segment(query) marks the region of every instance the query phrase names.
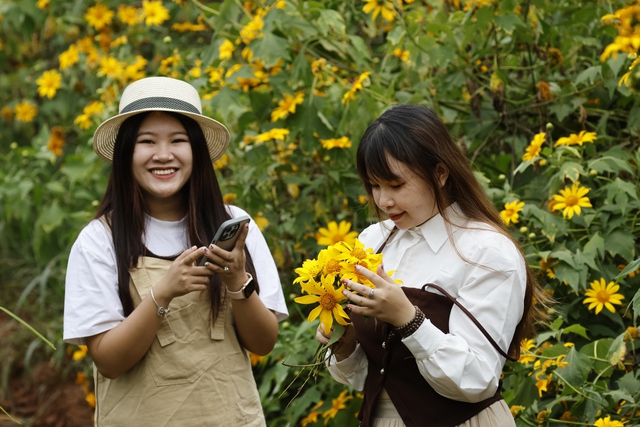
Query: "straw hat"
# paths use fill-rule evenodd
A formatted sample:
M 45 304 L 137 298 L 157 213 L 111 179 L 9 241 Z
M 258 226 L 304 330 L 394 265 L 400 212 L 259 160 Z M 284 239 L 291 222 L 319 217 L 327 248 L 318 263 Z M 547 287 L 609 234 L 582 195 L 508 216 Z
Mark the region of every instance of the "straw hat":
M 125 88 L 119 104 L 119 114 L 105 121 L 97 128 L 93 137 L 93 148 L 98 155 L 107 161 L 112 162 L 116 137 L 121 124 L 129 117 L 147 111 L 165 111 L 178 113 L 192 118 L 200 125 L 207 143 L 209 154 L 212 161 L 219 159 L 227 148 L 229 143 L 229 133 L 226 127 L 217 121 L 202 115 L 201 101 L 198 93 L 194 87 L 188 83 L 180 80 L 164 77 L 149 77 L 134 82 Z

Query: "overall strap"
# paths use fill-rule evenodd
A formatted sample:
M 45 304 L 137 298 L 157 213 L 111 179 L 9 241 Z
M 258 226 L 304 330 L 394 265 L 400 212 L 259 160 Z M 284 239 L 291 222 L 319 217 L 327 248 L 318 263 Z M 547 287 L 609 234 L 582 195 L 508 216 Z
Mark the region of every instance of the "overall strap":
M 440 286 L 430 283 L 426 283 L 428 284 L 423 285 L 422 290 L 426 292 L 426 288 L 430 287 L 434 288 L 440 292 L 465 313 L 470 319 L 478 328 L 496 350 L 504 357 L 509 360 L 513 361 L 517 361 L 520 356 L 520 351 L 519 346 L 516 350 L 516 356 L 514 357 L 504 352 L 480 323 L 473 315 L 469 310 L 468 310 L 452 296 Z

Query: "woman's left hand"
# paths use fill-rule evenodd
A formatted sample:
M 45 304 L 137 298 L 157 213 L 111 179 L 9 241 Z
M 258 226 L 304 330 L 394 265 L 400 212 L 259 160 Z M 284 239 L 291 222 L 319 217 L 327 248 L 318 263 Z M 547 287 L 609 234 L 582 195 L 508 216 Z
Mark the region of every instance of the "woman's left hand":
M 246 263 L 246 258 L 244 248 L 249 226 L 245 224 L 240 232 L 239 236 L 234 247 L 231 251 L 227 251 L 215 245 L 210 245 L 207 249 L 206 255 L 209 259 L 205 265 L 209 270 L 219 274 L 226 287 L 231 291 L 238 291 L 247 280 Z
M 373 317 L 397 327 L 403 326 L 412 320 L 415 315 L 415 311 L 414 306 L 402 290 L 384 270 L 382 265 L 379 265 L 377 274 L 357 265 L 358 273 L 364 276 L 372 282 L 376 287 L 374 289 L 350 280 L 345 280 L 345 289 L 342 293 L 354 304 L 348 304 L 347 307 L 352 313 L 356 313 L 364 316 Z

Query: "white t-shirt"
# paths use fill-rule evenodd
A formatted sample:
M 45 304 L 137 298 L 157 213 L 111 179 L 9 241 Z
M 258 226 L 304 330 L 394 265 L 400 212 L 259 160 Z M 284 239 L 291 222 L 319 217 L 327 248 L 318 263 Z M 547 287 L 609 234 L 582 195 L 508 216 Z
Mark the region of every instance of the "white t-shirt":
M 439 214 L 420 226 L 407 230 L 398 230 L 382 251 L 385 271 L 395 271 L 391 278 L 402 280 L 402 286 L 420 288 L 427 283 L 433 283 L 443 288 L 471 312 L 503 350 L 507 352 L 517 325 L 522 317 L 526 284 L 526 270 L 524 260 L 514 243 L 487 224 L 467 221 L 456 210 L 455 204 L 446 210 L 450 220 L 458 225 L 450 228 L 455 244 L 455 248 L 448 235 L 444 219 Z M 495 395 L 505 360 L 495 349 L 465 313 L 454 305 L 450 317 L 448 334 L 443 333 L 427 319 L 415 333 L 402 341 L 414 356 L 420 372 L 435 391 L 448 398 L 460 401 L 477 402 Z M 355 352 L 348 358 L 336 363 L 335 355 L 329 362 L 329 371 L 336 380 L 362 390 L 366 379 L 368 362 L 364 352 L 358 344 Z M 366 247 L 377 251 L 394 227 L 392 221 L 387 220 L 366 228 L 359 237 Z M 466 261 L 456 254 L 456 248 Z M 434 288 L 426 289 L 431 292 L 437 292 Z
M 84 338 L 110 330 L 124 320 L 124 311 L 118 295 L 118 281 L 115 251 L 111 232 L 98 220 L 92 220 L 80 233 L 70 252 L 65 286 L 64 325 L 63 339 L 70 344 L 84 344 Z M 267 308 L 274 311 L 279 321 L 287 317 L 288 312 L 277 269 L 266 242 L 256 223 L 252 220 L 249 225 L 249 232 L 245 244 L 251 255 L 260 287 L 259 296 Z M 186 228 L 186 218 L 176 222 L 162 221 L 147 216 L 143 243 L 154 254 L 160 256 L 177 256 L 188 248 Z M 230 216 L 235 217 L 248 214 L 243 210 L 234 206 L 227 206 Z

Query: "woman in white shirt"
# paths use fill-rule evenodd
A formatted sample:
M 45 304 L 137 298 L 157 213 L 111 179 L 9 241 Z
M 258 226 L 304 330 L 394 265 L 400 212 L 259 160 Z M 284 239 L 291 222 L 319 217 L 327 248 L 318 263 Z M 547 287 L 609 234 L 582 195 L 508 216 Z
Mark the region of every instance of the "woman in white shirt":
M 225 126 L 201 114 L 201 101 L 195 88 L 186 82 L 164 77 L 151 77 L 134 82 L 123 91 L 118 115 L 107 120 L 97 128 L 93 141 L 94 151 L 113 165 L 105 195 L 94 220 L 84 228 L 71 249 L 65 291 L 64 340 L 74 344 L 86 344 L 95 365 L 96 426 L 149 425 L 173 426 L 206 425 L 266 426 L 247 351 L 262 355 L 269 353 L 277 342 L 278 322 L 288 315 L 275 264 L 261 232 L 253 222 L 242 227 L 236 245 L 228 251 L 214 245 L 207 246 L 223 221 L 246 214 L 242 209 L 224 205 L 212 162 L 222 156 L 230 141 Z M 204 256 L 207 262 L 201 266 L 199 262 Z
M 376 286 L 375 291 L 353 281 L 345 281 L 352 322 L 329 360 L 329 371 L 336 380 L 364 391 L 364 403 L 359 415 L 361 426 L 503 427 L 516 425 L 500 393 L 500 375 L 506 358 L 517 359 L 521 340 L 533 334 L 535 321 L 543 317 L 542 312 L 532 305 L 534 294 L 539 301 L 546 300 L 528 268 L 517 244 L 509 235 L 497 211 L 475 177 L 468 161 L 437 116 L 429 109 L 416 105 L 399 105 L 389 109 L 370 125 L 361 140 L 357 155 L 358 172 L 380 221 L 364 230 L 359 237 L 365 246 L 383 252 L 383 265 L 376 274 L 361 270 Z M 316 338 L 326 344 L 330 335 L 320 325 Z M 403 281 L 400 287 L 384 272 L 394 270 L 393 279 Z

